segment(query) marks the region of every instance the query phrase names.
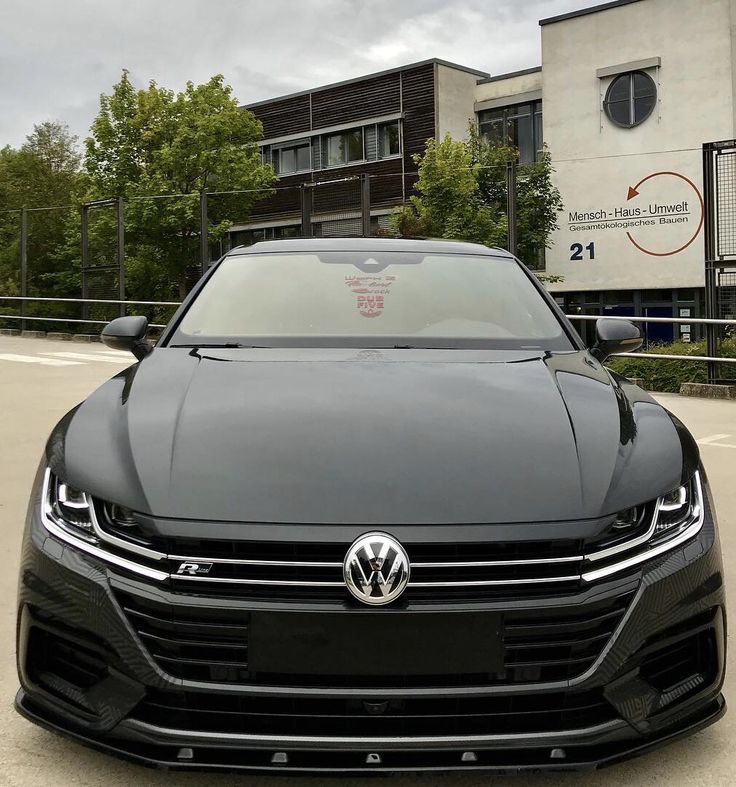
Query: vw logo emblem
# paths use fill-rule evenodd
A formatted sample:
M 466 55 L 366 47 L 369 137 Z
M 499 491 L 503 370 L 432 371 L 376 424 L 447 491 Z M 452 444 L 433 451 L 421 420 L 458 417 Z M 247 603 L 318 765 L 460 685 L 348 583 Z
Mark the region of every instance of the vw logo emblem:
M 346 555 L 344 562 L 344 579 L 348 589 L 353 596 L 362 602 L 371 605 L 382 605 L 392 602 L 402 594 L 408 584 L 410 573 L 410 565 L 408 555 L 400 543 L 388 534 L 378 532 L 363 535 L 352 544 Z

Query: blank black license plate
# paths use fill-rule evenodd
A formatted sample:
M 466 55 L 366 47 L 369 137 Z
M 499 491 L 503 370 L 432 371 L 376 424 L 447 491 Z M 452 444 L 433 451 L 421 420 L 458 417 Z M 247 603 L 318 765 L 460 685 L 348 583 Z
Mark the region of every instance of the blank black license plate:
M 434 675 L 499 673 L 504 667 L 500 615 L 486 612 L 421 613 L 383 612 L 348 613 L 254 612 L 250 615 L 248 666 L 250 673 L 264 673 L 328 675 Z

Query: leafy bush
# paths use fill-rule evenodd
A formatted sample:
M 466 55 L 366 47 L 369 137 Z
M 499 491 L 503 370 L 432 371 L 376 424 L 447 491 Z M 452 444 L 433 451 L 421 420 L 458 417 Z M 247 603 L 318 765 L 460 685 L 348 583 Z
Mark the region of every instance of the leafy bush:
M 664 392 L 679 392 L 681 384 L 685 382 L 707 383 L 707 364 L 701 361 L 647 360 L 640 358 L 630 358 L 612 357 L 605 363 L 609 368 L 628 378 L 643 378 L 645 389 Z M 677 341 L 670 344 L 652 345 L 642 352 L 648 353 L 693 356 L 707 356 L 705 340 L 696 342 L 688 343 Z M 723 341 L 720 346 L 720 354 L 726 357 L 736 357 L 736 338 L 730 338 Z

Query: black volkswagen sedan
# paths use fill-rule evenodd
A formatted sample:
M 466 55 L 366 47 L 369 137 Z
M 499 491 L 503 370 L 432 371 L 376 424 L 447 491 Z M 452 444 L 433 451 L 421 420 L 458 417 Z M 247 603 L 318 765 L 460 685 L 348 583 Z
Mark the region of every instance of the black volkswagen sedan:
M 554 302 L 523 265 L 504 251 L 455 242 L 344 239 L 271 242 L 233 250 L 211 268 L 177 312 L 152 350 L 144 317 L 115 319 L 102 333 L 108 346 L 130 349 L 139 361 L 111 379 L 62 419 L 49 438 L 30 500 L 18 598 L 18 710 L 27 718 L 105 751 L 159 767 L 338 772 L 569 769 L 606 765 L 702 728 L 722 716 L 725 630 L 722 566 L 712 499 L 695 442 L 681 422 L 639 388 L 604 367 L 607 356 L 639 347 L 639 332 L 630 322 L 600 320 L 595 344 L 587 349 Z

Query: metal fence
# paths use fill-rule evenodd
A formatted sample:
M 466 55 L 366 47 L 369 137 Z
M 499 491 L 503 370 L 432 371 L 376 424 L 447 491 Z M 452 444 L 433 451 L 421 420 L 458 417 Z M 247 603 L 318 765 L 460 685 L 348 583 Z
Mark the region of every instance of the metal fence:
M 131 293 L 126 281 L 126 250 L 141 242 L 126 225 L 126 212 L 143 209 L 153 214 L 162 205 L 178 200 L 177 207 L 196 215 L 189 236 L 181 238 L 181 252 L 185 261 L 186 277 L 171 294 L 183 297 L 207 267 L 233 244 L 288 237 L 327 237 L 385 235 L 392 234 L 390 215 L 397 206 L 406 204 L 415 190 L 418 173 L 402 171 L 364 174 L 286 185 L 282 181 L 267 189 L 156 195 L 125 200 L 117 197 L 76 206 L 54 206 L 2 212 L 18 214 L 18 287 L 0 298 L 0 326 L 34 329 L 52 328 L 81 330 L 81 326 L 99 326 L 135 307 L 147 316 L 152 327 L 162 327 L 180 301 L 147 300 L 145 296 L 156 289 L 139 286 L 135 292 L 144 300 L 128 300 Z M 708 344 L 704 356 L 635 353 L 633 357 L 674 360 L 702 360 L 707 363 L 710 382 L 730 381 L 720 374 L 719 364 L 733 364 L 733 359 L 723 357 L 723 338 L 736 332 L 736 260 L 725 257 L 736 254 L 736 234 L 736 141 L 705 144 L 703 148 L 705 202 L 706 206 L 705 241 L 706 319 L 622 317 L 639 323 L 664 322 L 703 326 Z M 38 266 L 36 256 L 47 233 L 42 225 L 70 210 L 78 212 L 79 268 L 73 267 L 67 280 L 77 282 L 59 289 L 48 286 L 48 273 Z M 516 250 L 516 215 L 517 167 L 512 163 L 506 167 L 506 210 L 509 228 L 508 249 Z M 225 216 L 249 214 L 248 220 L 223 237 L 215 229 Z M 596 320 L 594 315 L 571 314 L 571 321 Z
M 395 234 L 390 217 L 395 208 L 406 204 L 415 192 L 418 173 L 402 170 L 328 178 L 289 185 L 280 181 L 270 188 L 132 197 L 125 200 L 115 197 L 82 204 L 2 210 L 3 214 L 19 216 L 15 232 L 12 222 L 4 222 L 2 242 L 7 249 L 18 246 L 18 269 L 11 273 L 10 286 L 6 285 L 0 327 L 21 317 L 24 328 L 42 328 L 44 323 L 102 323 L 124 313 L 126 301 L 133 295 L 148 301 L 151 323 L 162 323 L 170 316 L 146 296 L 150 293 L 183 297 L 210 264 L 233 245 L 290 237 L 339 237 Z M 186 217 L 188 232 L 176 234 L 176 247 L 182 272 L 179 282 L 131 288 L 129 283 L 135 272 L 129 265 L 141 259 L 140 249 L 149 245 L 151 259 L 157 259 L 156 237 L 146 235 L 146 218 L 159 219 L 164 206 Z M 515 249 L 516 166 L 506 166 L 509 225 L 509 249 Z M 237 215 L 248 217 L 223 235 L 223 220 Z M 64 259 L 50 260 L 49 248 L 63 248 Z M 67 296 L 65 311 L 53 296 Z M 79 217 L 69 220 L 70 211 Z
M 705 209 L 704 224 L 705 291 L 705 318 L 736 318 L 736 140 L 725 140 L 703 144 L 703 189 Z M 715 324 L 707 324 L 706 329 L 707 355 L 712 356 L 721 355 L 719 348 L 724 338 L 723 333 Z M 709 362 L 708 367 L 709 382 L 732 382 L 722 378 L 716 362 Z
M 181 304 L 177 301 L 138 301 L 81 299 L 67 298 L 34 298 L 0 295 L 0 302 L 24 303 L 31 302 L 45 302 L 88 305 L 95 304 L 113 305 L 119 308 L 121 314 L 140 313 L 153 308 L 158 311 L 167 309 L 171 312 Z M 694 324 L 717 327 L 736 326 L 736 319 L 703 318 L 638 317 L 630 316 L 605 316 L 606 320 L 620 320 L 638 323 Z M 736 364 L 736 358 L 719 355 L 709 356 L 634 352 L 636 353 L 619 353 L 618 357 L 638 358 L 655 361 L 660 360 L 693 361 L 711 364 Z M 0 313 L 0 320 L 5 319 L 20 321 L 20 327 L 29 321 L 58 324 L 69 324 L 75 326 L 104 326 L 109 320 L 100 319 L 82 319 L 63 317 L 32 317 Z M 565 316 L 571 321 L 596 321 L 603 318 L 595 315 L 570 314 Z M 165 327 L 165 323 L 149 322 L 150 328 L 161 329 Z M 131 306 L 140 306 L 144 309 L 130 310 Z
M 120 316 L 144 313 L 152 308 L 158 311 L 163 310 L 173 312 L 181 303 L 177 301 L 149 301 L 100 299 L 6 296 L 0 295 L 0 303 L 19 304 L 21 314 L 10 313 L 6 308 L 0 308 L 0 322 L 5 320 L 12 321 L 22 331 L 27 329 L 51 331 L 65 331 L 71 326 L 81 329 L 85 326 L 103 326 L 109 323 L 110 319 L 100 319 L 85 317 L 81 318 L 66 316 L 46 316 L 30 315 L 22 307 L 32 302 L 51 304 L 77 304 L 83 308 L 94 306 L 113 306 Z M 165 328 L 166 323 L 149 322 L 149 327 L 159 329 Z M 130 309 L 131 306 L 141 306 L 143 309 Z
M 566 315 L 570 321 L 597 321 L 598 319 L 619 320 L 637 323 L 651 323 L 692 324 L 708 326 L 722 329 L 728 326 L 736 326 L 736 319 L 700 318 L 643 317 L 629 316 L 607 316 L 570 314 Z M 705 362 L 711 364 L 736 364 L 736 358 L 720 355 L 708 356 L 671 354 L 646 352 L 646 353 L 637 352 L 635 353 L 621 353 L 616 357 L 640 358 L 646 360 L 673 360 Z

